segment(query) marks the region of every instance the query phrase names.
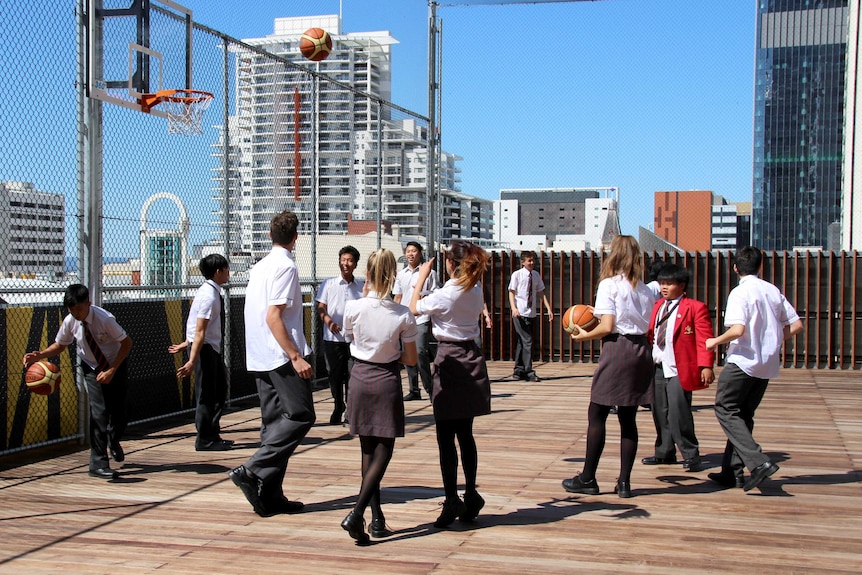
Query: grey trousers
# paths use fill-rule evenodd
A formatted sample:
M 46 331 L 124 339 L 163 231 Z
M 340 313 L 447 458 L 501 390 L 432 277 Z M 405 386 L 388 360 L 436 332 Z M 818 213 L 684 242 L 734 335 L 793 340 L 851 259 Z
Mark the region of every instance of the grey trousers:
M 732 444 L 733 450 L 730 460 L 731 469 L 723 468 L 724 472 L 731 472 L 739 460 L 750 470 L 769 461 L 768 457 L 762 453 L 761 447 L 754 439 L 752 433 L 754 426 L 754 414 L 764 396 L 769 380 L 751 377 L 734 364 L 728 363 L 719 376 L 715 402 L 715 413 L 719 423 L 728 439 L 728 449 Z
M 268 501 L 283 495 L 282 484 L 289 458 L 300 444 L 315 422 L 315 415 L 311 381 L 299 377 L 290 362 L 272 371 L 254 373 L 260 399 L 261 415 L 261 437 L 260 448 L 253 454 L 245 465 L 247 469 L 262 479 L 264 484 L 262 497 Z
M 692 392 L 684 390 L 681 386 L 678 376 L 665 378 L 661 364 L 657 365 L 655 373 L 655 398 L 652 407 L 652 413 L 657 435 L 655 445 L 655 457 L 662 459 L 668 459 L 676 456 L 676 447 L 678 447 L 684 459 L 689 459 L 699 456 L 699 447 L 695 432 L 694 420 L 691 409 Z
M 417 324 L 417 338 L 416 342 L 417 352 L 417 362 L 416 366 L 406 366 L 409 386 L 409 393 L 414 394 L 420 394 L 419 382 L 420 378 L 422 382 L 422 386 L 430 398 L 433 385 L 433 379 L 430 365 L 432 360 L 430 352 L 429 337 L 430 337 L 431 321 L 420 324 Z

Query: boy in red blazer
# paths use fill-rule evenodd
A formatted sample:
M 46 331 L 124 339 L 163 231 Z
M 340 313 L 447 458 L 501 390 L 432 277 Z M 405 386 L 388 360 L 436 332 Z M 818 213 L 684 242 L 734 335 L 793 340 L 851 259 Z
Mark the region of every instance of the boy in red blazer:
M 675 264 L 668 264 L 658 273 L 657 280 L 661 286 L 662 299 L 656 302 L 652 314 L 648 336 L 653 344 L 653 357 L 656 363 L 655 380 L 655 401 L 652 407 L 652 412 L 657 434 L 655 445 L 655 455 L 641 460 L 645 465 L 676 464 L 676 446 L 683 456 L 683 468 L 693 472 L 701 470 L 701 463 L 691 407 L 692 391 L 707 388 L 714 380 L 713 366 L 715 353 L 706 349 L 705 340 L 713 336 L 712 322 L 706 304 L 686 297 L 685 292 L 689 282 L 689 271 Z

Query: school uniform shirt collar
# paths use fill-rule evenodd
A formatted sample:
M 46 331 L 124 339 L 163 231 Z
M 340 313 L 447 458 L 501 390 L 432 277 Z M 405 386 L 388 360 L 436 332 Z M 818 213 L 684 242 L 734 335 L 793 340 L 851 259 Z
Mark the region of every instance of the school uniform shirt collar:
M 286 248 L 282 246 L 278 245 L 273 245 L 271 252 L 282 252 L 288 256 L 292 261 L 295 261 L 295 256 L 293 252 Z

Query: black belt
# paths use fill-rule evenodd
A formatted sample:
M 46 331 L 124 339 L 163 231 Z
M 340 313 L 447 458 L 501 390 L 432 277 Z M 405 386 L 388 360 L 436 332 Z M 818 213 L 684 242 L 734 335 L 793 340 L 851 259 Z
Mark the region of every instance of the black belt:
M 648 337 L 644 334 L 628 334 L 612 333 L 602 338 L 602 341 L 616 341 L 619 337 L 623 337 L 633 342 L 648 342 Z
M 397 360 L 391 362 L 383 363 L 373 362 L 356 358 L 352 358 L 354 362 L 376 366 L 392 368 L 393 367 L 399 367 L 399 361 Z
M 465 348 L 469 348 L 475 345 L 475 341 L 471 339 L 472 340 L 452 341 L 442 340 L 438 340 L 438 345 L 448 345 L 452 346 Z

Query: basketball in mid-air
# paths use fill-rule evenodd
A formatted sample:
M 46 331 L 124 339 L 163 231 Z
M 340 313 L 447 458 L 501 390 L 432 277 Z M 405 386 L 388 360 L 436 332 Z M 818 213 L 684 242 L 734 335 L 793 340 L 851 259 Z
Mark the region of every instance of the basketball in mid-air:
M 328 32 L 320 28 L 310 28 L 302 34 L 299 45 L 300 50 L 303 56 L 309 60 L 314 61 L 322 61 L 328 57 L 332 49 L 332 39 Z
M 587 332 L 591 331 L 598 325 L 599 321 L 593 314 L 589 306 L 582 304 L 577 304 L 567 309 L 562 318 L 562 323 L 564 330 L 568 333 L 577 333 L 581 330 Z
M 54 392 L 61 380 L 60 368 L 55 364 L 44 360 L 40 360 L 30 365 L 27 369 L 25 376 L 26 384 L 30 392 L 42 395 L 48 395 Z

